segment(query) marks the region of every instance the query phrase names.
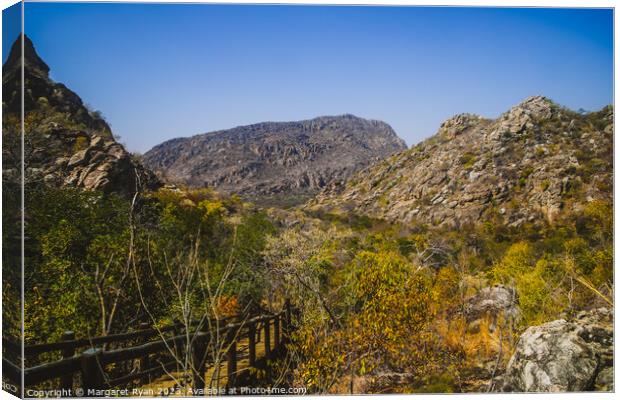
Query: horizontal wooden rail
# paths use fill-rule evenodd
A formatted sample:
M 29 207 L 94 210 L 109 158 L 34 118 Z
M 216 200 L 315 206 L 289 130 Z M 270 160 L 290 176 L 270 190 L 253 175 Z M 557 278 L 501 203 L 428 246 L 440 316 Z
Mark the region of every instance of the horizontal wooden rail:
M 159 335 L 164 332 L 176 331 L 178 324 L 158 329 L 152 328 L 125 333 L 87 339 L 67 340 L 55 343 L 26 346 L 29 355 L 40 354 L 51 351 L 63 350 L 63 359 L 24 369 L 25 386 L 32 386 L 51 379 L 62 378 L 61 385 L 70 387 L 75 373 L 82 372 L 83 388 L 98 388 L 106 386 L 112 387 L 160 375 L 178 364 L 177 359 L 155 366 L 150 366 L 150 355 L 169 354 L 170 349 L 177 349 L 181 346 L 188 346 L 188 351 L 192 351 L 198 361 L 200 373 L 194 377 L 197 388 L 204 384 L 204 374 L 207 345 L 213 335 L 221 335 L 222 340 L 228 343 L 229 378 L 232 383 L 238 374 L 235 367 L 239 351 L 249 350 L 247 355 L 253 365 L 256 357 L 255 351 L 256 335 L 262 326 L 265 332 L 265 340 L 269 340 L 271 320 L 273 324 L 276 348 L 278 344 L 280 322 L 287 323 L 281 318 L 289 316 L 283 311 L 275 314 L 242 319 L 238 316 L 215 321 L 215 325 L 219 325 L 230 319 L 239 318 L 239 322 L 231 322 L 220 327 L 214 332 L 196 330 L 129 347 L 103 351 L 94 345 L 118 342 Z M 140 360 L 140 371 L 105 381 L 101 371 L 109 364 L 122 362 L 130 360 Z M 20 377 L 20 368 L 3 359 L 3 370 L 9 377 L 14 375 L 18 381 Z M 241 347 L 236 344 L 245 337 L 250 338 L 250 345 Z M 76 348 L 90 346 L 81 354 L 73 355 Z M 267 342 L 265 357 L 269 358 L 270 346 Z M 64 337 L 74 337 L 69 334 Z
M 27 386 L 36 384 L 46 380 L 57 378 L 63 375 L 80 371 L 80 356 L 75 356 L 70 358 L 60 360 L 24 369 L 24 379 Z
M 113 334 L 89 338 L 85 338 L 48 343 L 27 345 L 23 348 L 26 356 L 31 356 L 53 351 L 73 349 L 83 347 L 99 345 L 125 341 L 158 335 L 158 334 L 171 332 L 185 326 L 181 323 L 167 326 L 160 328 L 153 328 L 138 330 L 133 332 Z M 3 345 L 10 349 L 21 351 L 21 345 L 3 339 Z M 219 321 L 213 321 L 210 323 L 222 323 L 231 319 L 239 318 L 239 316 L 233 316 L 220 319 Z M 207 321 L 203 321 L 193 320 L 191 324 L 207 323 Z
M 172 347 L 184 344 L 188 340 L 188 335 L 183 334 L 171 338 L 147 343 L 127 348 L 120 349 L 103 352 L 100 358 L 102 366 L 112 363 L 134 359 L 145 355 L 158 353 Z M 198 340 L 204 339 L 202 335 Z M 191 342 L 191 337 L 196 335 L 189 335 Z
M 113 334 L 106 336 L 80 339 L 51 343 L 28 345 L 24 348 L 25 354 L 31 356 L 53 351 L 61 350 L 74 349 L 81 347 L 100 345 L 105 344 L 136 339 L 155 335 L 159 332 L 169 332 L 174 330 L 174 327 L 163 327 L 159 331 L 153 328 L 145 330 L 141 330 L 127 333 Z

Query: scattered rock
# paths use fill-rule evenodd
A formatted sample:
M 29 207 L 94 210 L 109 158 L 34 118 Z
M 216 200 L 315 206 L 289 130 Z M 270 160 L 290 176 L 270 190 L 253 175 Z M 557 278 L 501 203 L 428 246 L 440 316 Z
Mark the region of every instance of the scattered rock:
M 70 158 L 67 164 L 68 169 L 69 168 L 73 168 L 82 165 L 86 164 L 88 162 L 89 154 L 89 149 L 85 149 L 77 152 Z

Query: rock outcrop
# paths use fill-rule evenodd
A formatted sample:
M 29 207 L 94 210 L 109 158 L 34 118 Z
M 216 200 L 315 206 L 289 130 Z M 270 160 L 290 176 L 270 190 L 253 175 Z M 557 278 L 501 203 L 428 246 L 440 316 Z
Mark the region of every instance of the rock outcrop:
M 517 344 L 516 349 L 509 362 L 505 373 L 499 380 L 501 391 L 522 392 L 552 392 L 575 391 L 613 391 L 613 311 L 603 309 L 581 312 L 575 319 L 568 321 L 563 319 L 528 328 L 521 336 Z
M 49 76 L 50 68 L 38 55 L 31 40 L 26 36 L 21 36 L 13 44 L 7 60 L 3 66 L 3 89 L 2 93 L 3 111 L 16 116 L 21 112 L 21 95 L 22 91 L 21 72 L 22 58 L 24 66 L 24 112 L 28 114 L 34 112 L 41 112 L 41 102 L 44 98 L 47 105 L 56 112 L 67 114 L 69 119 L 89 130 L 94 130 L 111 137 L 111 129 L 104 119 L 97 112 L 89 110 L 78 95 L 61 83 L 53 82 Z M 23 58 L 21 53 L 22 38 L 24 49 Z
M 225 193 L 236 193 L 250 199 L 262 202 L 298 203 L 317 193 L 320 189 L 334 181 L 343 181 L 356 171 L 379 159 L 384 158 L 407 148 L 405 144 L 385 122 L 363 119 L 350 115 L 322 117 L 300 122 L 268 122 L 166 141 L 145 153 L 144 158 L 145 165 L 157 172 L 167 181 L 192 187 L 213 187 Z
M 520 316 L 518 297 L 515 289 L 506 287 L 502 285 L 482 288 L 478 293 L 467 299 L 465 307 L 465 314 L 469 325 L 468 330 L 475 331 L 483 318 L 487 318 L 490 323 L 489 330 L 494 331 L 501 316 L 504 321 L 517 321 Z
M 56 160 L 54 171 L 47 174 L 44 179 L 49 182 L 56 182 L 65 186 L 81 187 L 92 190 L 101 190 L 105 192 L 125 193 L 130 194 L 142 189 L 157 187 L 159 184 L 154 174 L 147 170 L 138 162 L 118 143 L 112 140 L 107 140 L 100 136 L 92 135 L 88 137 L 87 147 L 74 153 L 70 158 L 63 157 Z
M 40 184 L 113 192 L 126 196 L 143 189 L 154 189 L 160 185 L 158 178 L 138 162 L 114 138 L 109 126 L 98 112 L 88 110 L 78 95 L 59 83 L 53 82 L 49 77 L 49 67 L 37 54 L 30 39 L 24 36 L 24 84 L 25 120 L 24 145 L 25 182 L 28 187 Z M 22 57 L 20 36 L 13 46 L 3 70 L 3 176 L 6 181 L 20 183 L 21 143 L 21 71 Z
M 335 212 L 352 212 L 393 221 L 455 227 L 493 217 L 505 225 L 517 227 L 527 222 L 555 220 L 562 211 L 580 208 L 587 202 L 599 199 L 612 200 L 613 108 L 609 106 L 597 112 L 582 114 L 568 110 L 541 96 L 529 98 L 494 120 L 468 114 L 457 115 L 443 123 L 436 135 L 406 151 L 375 164 L 353 176 L 346 182 L 333 182 L 306 206 L 311 210 L 319 209 Z

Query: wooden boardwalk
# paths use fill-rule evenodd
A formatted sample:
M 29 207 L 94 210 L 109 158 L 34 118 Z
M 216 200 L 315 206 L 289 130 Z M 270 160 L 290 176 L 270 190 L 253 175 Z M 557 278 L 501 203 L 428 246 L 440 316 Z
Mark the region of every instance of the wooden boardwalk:
M 191 396 L 192 394 L 186 387 L 186 382 L 189 377 L 187 373 L 182 371 L 170 371 L 170 374 L 165 374 L 138 388 L 140 395 L 147 396 Z M 229 381 L 227 372 L 229 369 L 229 361 L 225 356 L 217 366 L 212 364 L 207 368 L 204 375 L 205 387 L 205 391 L 209 394 L 218 394 L 218 388 L 220 394 L 224 394 Z M 236 372 L 238 375 L 245 374 L 251 374 L 251 368 L 249 360 L 249 339 L 245 338 L 237 342 Z M 256 355 L 257 359 L 263 359 L 266 357 L 264 335 L 263 333 L 256 342 Z M 275 349 L 275 338 L 270 337 L 270 348 Z
M 211 331 L 194 330 L 177 325 L 156 329 L 142 325 L 137 331 L 92 338 L 76 339 L 72 332 L 68 332 L 60 342 L 29 345 L 24 349 L 27 360 L 48 359 L 56 354 L 61 354 L 60 359 L 29 367 L 24 370 L 25 388 L 41 388 L 70 391 L 75 395 L 93 390 L 129 390 L 129 396 L 158 396 L 191 395 L 192 391 L 205 394 L 225 394 L 217 391 L 251 382 L 253 376 L 267 377 L 267 361 L 284 355 L 285 343 L 292 328 L 290 304 L 286 303 L 285 309 L 279 313 L 248 317 L 237 317 L 219 321 Z M 3 362 L 3 374 L 20 389 L 21 373 L 18 362 Z M 4 347 L 17 355 L 21 349 L 20 345 L 3 340 Z M 175 357 L 176 349 L 183 349 L 184 357 Z M 217 343 L 218 352 L 213 349 L 213 342 Z M 193 365 L 184 368 L 180 365 Z

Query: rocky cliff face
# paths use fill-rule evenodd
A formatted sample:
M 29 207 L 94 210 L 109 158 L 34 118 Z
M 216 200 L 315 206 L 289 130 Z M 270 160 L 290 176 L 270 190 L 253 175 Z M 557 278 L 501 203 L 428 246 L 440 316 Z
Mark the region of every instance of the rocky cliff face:
M 139 189 L 158 187 L 159 182 L 153 173 L 147 170 L 138 162 L 113 138 L 110 128 L 98 112 L 88 110 L 78 95 L 62 84 L 54 82 L 49 78 L 49 67 L 37 54 L 29 38 L 24 37 L 24 140 L 25 185 L 43 184 L 94 189 L 128 195 Z M 3 68 L 3 175 L 6 180 L 20 181 L 21 141 L 20 115 L 21 111 L 21 37 L 14 44 Z
M 154 147 L 144 155 L 144 163 L 170 181 L 194 187 L 210 186 L 227 193 L 237 193 L 247 198 L 262 200 L 273 199 L 293 203 L 306 196 L 315 194 L 323 187 L 332 182 L 342 182 L 356 171 L 375 161 L 406 149 L 406 145 L 395 133 L 390 126 L 380 121 L 368 120 L 349 115 L 333 117 L 322 117 L 300 122 L 269 122 L 171 140 Z
M 442 124 L 437 134 L 407 151 L 393 156 L 358 173 L 345 183 L 335 182 L 329 186 L 307 205 L 308 209 L 353 212 L 393 221 L 414 222 L 457 227 L 462 224 L 474 223 L 484 218 L 494 216 L 508 225 L 519 226 L 525 222 L 546 219 L 552 222 L 562 211 L 580 208 L 586 202 L 602 198 L 610 200 L 612 195 L 613 163 L 613 110 L 610 106 L 590 114 L 580 114 L 566 109 L 543 97 L 530 97 L 494 120 L 470 114 L 457 115 Z

